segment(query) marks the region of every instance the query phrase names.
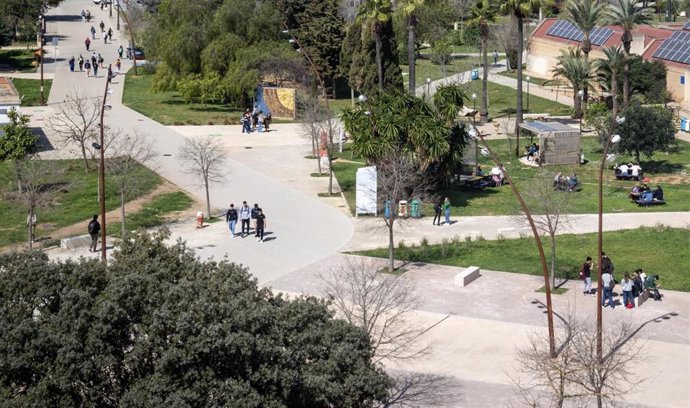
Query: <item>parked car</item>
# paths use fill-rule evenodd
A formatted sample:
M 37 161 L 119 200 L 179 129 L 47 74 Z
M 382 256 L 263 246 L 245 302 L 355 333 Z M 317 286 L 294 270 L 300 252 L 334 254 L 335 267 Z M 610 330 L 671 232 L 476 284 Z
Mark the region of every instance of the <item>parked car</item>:
M 139 47 L 135 47 L 133 53 L 131 47 L 128 47 L 126 51 L 126 58 L 130 59 L 143 60 L 145 59 L 145 54 L 143 50 Z

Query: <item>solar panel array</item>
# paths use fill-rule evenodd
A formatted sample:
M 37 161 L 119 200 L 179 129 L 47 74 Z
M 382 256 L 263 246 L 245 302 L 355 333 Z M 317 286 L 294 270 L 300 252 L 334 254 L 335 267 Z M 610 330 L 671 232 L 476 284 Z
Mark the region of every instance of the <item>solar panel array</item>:
M 690 30 L 690 20 L 688 21 L 687 21 L 683 27 L 684 30 Z
M 675 31 L 672 36 L 664 41 L 658 49 L 654 52 L 653 57 L 686 64 L 690 64 L 690 31 Z
M 548 35 L 575 41 L 582 41 L 583 37 L 584 37 L 582 31 L 570 22 L 566 20 L 561 20 L 559 19 L 550 27 L 546 34 Z M 595 27 L 590 33 L 590 40 L 593 45 L 601 46 L 608 40 L 615 30 L 603 27 Z

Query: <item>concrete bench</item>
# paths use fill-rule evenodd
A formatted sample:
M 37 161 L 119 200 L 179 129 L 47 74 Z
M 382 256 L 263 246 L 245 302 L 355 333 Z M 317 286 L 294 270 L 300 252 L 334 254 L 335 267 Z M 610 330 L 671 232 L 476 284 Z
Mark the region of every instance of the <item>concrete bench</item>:
M 649 299 L 649 294 L 647 290 L 645 290 L 636 297 L 634 297 L 634 301 L 635 307 L 638 307 L 642 305 L 645 301 Z
M 74 249 L 82 247 L 86 247 L 90 246 L 91 242 L 91 237 L 88 235 L 81 235 L 83 236 L 78 236 L 60 239 L 60 247 L 66 249 Z
M 480 276 L 480 268 L 475 266 L 471 266 L 466 268 L 461 272 L 455 275 L 454 280 L 455 285 L 463 287 L 467 285 Z

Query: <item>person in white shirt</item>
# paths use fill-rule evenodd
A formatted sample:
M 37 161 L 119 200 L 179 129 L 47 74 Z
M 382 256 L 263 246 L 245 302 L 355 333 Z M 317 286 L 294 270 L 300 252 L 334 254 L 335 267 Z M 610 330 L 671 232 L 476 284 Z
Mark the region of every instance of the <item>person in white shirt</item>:
M 626 176 L 628 175 L 629 167 L 626 163 L 622 164 L 617 168 L 620 170 L 620 175 L 625 177 Z
M 607 306 L 607 298 L 608 300 L 608 304 L 613 310 L 614 306 L 614 302 L 612 297 L 613 293 L 613 285 L 615 284 L 611 273 L 605 270 L 602 276 L 603 293 L 602 300 L 602 305 L 603 307 Z
M 633 177 L 639 177 L 639 173 L 641 172 L 642 168 L 636 163 L 634 163 L 631 167 L 631 172 Z

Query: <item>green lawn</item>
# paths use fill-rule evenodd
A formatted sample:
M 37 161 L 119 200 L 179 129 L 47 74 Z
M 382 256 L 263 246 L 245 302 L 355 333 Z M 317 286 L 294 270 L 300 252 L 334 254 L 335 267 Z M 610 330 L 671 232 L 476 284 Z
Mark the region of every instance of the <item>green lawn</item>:
M 503 117 L 509 115 L 514 116 L 517 93 L 516 89 L 490 82 L 488 82 L 489 100 L 489 114 L 491 118 Z M 554 116 L 570 115 L 572 108 L 545 98 L 538 97 L 534 95 L 530 96 L 529 110 L 526 109 L 526 101 L 527 97 L 526 92 L 526 88 L 523 88 L 523 105 L 525 108 L 525 113 L 539 113 L 548 114 Z M 468 95 L 477 94 L 476 107 L 479 108 L 480 98 L 482 85 L 480 80 L 474 80 L 469 84 L 468 91 Z M 471 107 L 472 100 L 466 103 Z
M 63 173 L 50 181 L 55 185 L 63 186 L 49 195 L 46 201 L 47 205 L 37 209 L 38 223 L 36 234 L 38 238 L 48 236 L 54 230 L 86 220 L 98 211 L 97 171 L 93 170 L 86 174 L 81 160 L 66 160 L 56 162 L 61 170 L 55 173 Z M 8 162 L 2 162 L 0 168 L 0 215 L 0 246 L 24 241 L 26 237 L 26 229 L 25 225 L 28 209 L 17 196 L 17 187 L 14 169 Z M 158 175 L 143 166 L 139 166 L 137 173 L 133 176 L 142 181 L 141 189 L 133 199 L 139 196 L 144 195 L 155 189 L 162 181 Z M 108 211 L 118 207 L 120 203 L 119 197 L 106 178 L 106 207 Z M 96 168 L 96 164 L 92 162 L 92 169 Z
M 549 79 L 545 78 L 537 77 L 533 75 L 530 75 L 530 80 L 532 84 L 540 85 L 541 86 L 545 85 L 548 81 L 552 81 L 549 85 L 555 86 L 556 84 L 553 79 Z M 500 75 L 517 80 L 517 71 L 505 71 L 498 73 Z M 566 82 L 562 80 L 558 81 L 562 84 L 562 86 L 566 84 Z M 527 75 L 523 74 L 523 81 L 527 81 L 526 80 Z M 526 87 L 525 90 L 526 92 Z
M 10 50 L 0 49 L 0 72 L 4 71 L 15 72 L 36 72 L 36 67 L 34 64 L 34 49 L 14 49 Z
M 643 268 L 647 274 L 659 274 L 662 288 L 690 292 L 690 252 L 686 250 L 690 245 L 690 230 L 659 227 L 622 231 L 604 233 L 604 250 L 611 257 L 615 267 L 614 275 L 619 281 L 623 274 L 632 272 L 638 268 Z M 464 241 L 460 240 L 449 241 L 438 245 L 419 245 L 399 247 L 396 253 L 396 259 L 410 261 L 434 263 L 455 266 L 477 265 L 484 269 L 537 275 L 541 275 L 540 263 L 533 238 L 517 239 Z M 583 234 L 581 235 L 561 235 L 557 237 L 557 274 L 561 277 L 577 279 L 579 269 L 586 256 L 595 256 L 597 245 L 597 234 Z M 359 252 L 363 255 L 387 258 L 387 248 Z
M 661 183 L 664 189 L 667 204 L 663 206 L 641 207 L 629 201 L 627 195 L 634 182 L 616 180 L 612 170 L 607 170 L 604 186 L 604 211 L 608 213 L 625 212 L 641 212 L 690 211 L 690 143 L 678 140 L 676 151 L 669 153 L 657 153 L 650 159 L 642 158 L 641 165 L 645 173 L 651 180 L 650 184 Z M 452 185 L 448 190 L 441 193 L 450 197 L 454 216 L 503 215 L 516 214 L 519 210 L 516 200 L 509 186 L 486 188 L 482 190 L 466 189 Z M 598 166 L 597 159 L 601 154 L 601 148 L 595 138 L 582 138 L 582 147 L 586 157 L 590 162 L 584 165 L 572 165 L 550 166 L 546 168 L 549 173 L 554 175 L 559 172 L 570 174 L 575 171 L 582 184 L 582 191 L 572 193 L 572 212 L 578 214 L 597 213 L 596 193 Z M 523 165 L 514 158 L 514 143 L 511 150 L 508 139 L 489 141 L 489 145 L 494 149 L 519 189 L 530 181 L 536 174 L 537 168 Z M 363 160 L 355 158 L 359 163 L 348 163 L 335 162 L 333 168 L 351 209 L 354 209 L 355 195 L 355 173 L 357 168 L 364 165 Z M 482 157 L 480 163 L 486 172 L 494 166 L 489 159 Z M 432 205 L 426 202 L 421 211 L 426 215 L 433 214 Z M 632 160 L 630 156 L 620 155 L 618 162 Z M 521 140 L 521 146 L 525 146 L 530 139 Z M 345 159 L 351 159 L 348 149 L 345 154 Z
M 14 78 L 12 81 L 22 99 L 21 106 L 40 106 L 40 79 L 30 79 Z M 52 85 L 52 80 L 44 80 L 44 92 L 45 100 L 47 101 Z
M 127 214 L 126 219 L 126 226 L 128 230 L 134 230 L 142 228 L 148 228 L 164 224 L 166 215 L 170 213 L 185 210 L 191 207 L 193 201 L 191 197 L 183 192 L 179 191 L 170 193 L 162 194 L 156 197 L 148 203 L 144 205 L 142 209 L 132 214 Z
M 126 73 L 123 103 L 127 106 L 165 125 L 175 125 L 240 124 L 241 110 L 226 104 L 215 104 L 187 103 L 174 91 L 154 93 L 152 89 L 153 74 L 146 74 L 134 75 L 132 70 Z

